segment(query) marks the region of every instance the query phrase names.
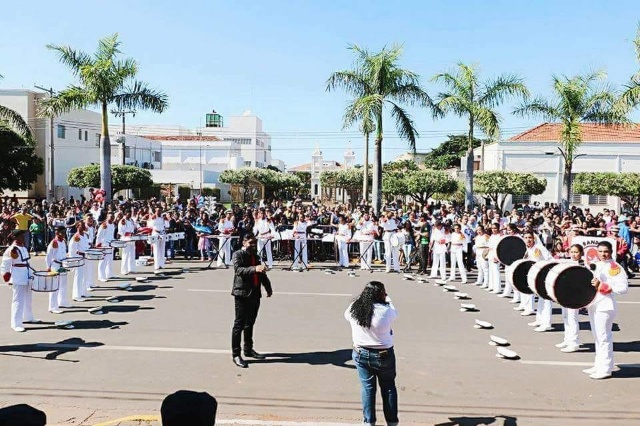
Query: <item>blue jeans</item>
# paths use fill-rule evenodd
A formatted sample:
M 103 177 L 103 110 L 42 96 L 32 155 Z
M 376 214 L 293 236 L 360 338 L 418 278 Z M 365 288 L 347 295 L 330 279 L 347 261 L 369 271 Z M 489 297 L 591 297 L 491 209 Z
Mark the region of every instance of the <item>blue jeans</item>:
M 363 406 L 363 420 L 365 424 L 371 425 L 375 425 L 376 419 L 375 399 L 377 386 L 376 379 L 380 386 L 383 405 L 383 410 L 385 419 L 388 425 L 396 425 L 398 422 L 398 413 L 397 390 L 395 385 L 396 369 L 396 363 L 395 354 L 393 348 L 387 349 L 385 354 L 378 350 L 359 348 L 358 351 L 354 350 L 351 354 L 356 366 L 361 384 L 361 398 Z

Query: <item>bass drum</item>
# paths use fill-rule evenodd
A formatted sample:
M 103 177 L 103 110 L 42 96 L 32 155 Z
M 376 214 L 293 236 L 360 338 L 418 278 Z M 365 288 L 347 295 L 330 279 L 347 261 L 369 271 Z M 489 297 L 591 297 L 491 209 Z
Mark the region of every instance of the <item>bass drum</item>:
M 527 276 L 531 268 L 535 262 L 531 260 L 527 259 L 520 259 L 513 262 L 507 269 L 507 277 L 518 291 L 525 294 L 533 294 L 533 291 L 529 287 L 527 281 Z
M 534 264 L 529 271 L 527 278 L 528 285 L 532 292 L 547 300 L 552 300 L 548 294 L 546 288 L 546 278 L 551 269 L 560 263 L 558 260 L 550 260 L 548 261 L 539 261 Z
M 526 253 L 526 245 L 523 239 L 517 236 L 504 236 L 499 242 L 496 248 L 496 254 L 499 261 L 505 265 L 511 265 L 518 260 L 522 260 Z
M 550 298 L 565 308 L 574 309 L 579 309 L 589 305 L 596 298 L 597 290 L 592 285 L 593 273 L 588 269 L 582 266 L 574 264 L 558 264 L 548 272 L 545 283 L 546 290 Z

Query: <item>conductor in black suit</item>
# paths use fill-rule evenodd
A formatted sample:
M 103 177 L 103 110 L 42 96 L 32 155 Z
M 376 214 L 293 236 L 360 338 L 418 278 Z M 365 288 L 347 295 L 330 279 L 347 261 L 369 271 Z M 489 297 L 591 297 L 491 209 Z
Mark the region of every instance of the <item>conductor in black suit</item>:
M 272 289 L 270 281 L 266 274 L 266 266 L 262 264 L 257 252 L 257 241 L 255 235 L 245 233 L 242 244 L 242 249 L 235 252 L 232 258 L 234 270 L 234 279 L 232 291 L 235 301 L 235 319 L 232 331 L 232 351 L 233 361 L 236 366 L 247 369 L 248 365 L 241 356 L 241 335 L 244 331 L 244 356 L 264 360 L 265 356 L 258 353 L 253 349 L 253 329 L 257 316 L 262 295 L 261 286 L 265 288 L 268 297 L 272 297 Z

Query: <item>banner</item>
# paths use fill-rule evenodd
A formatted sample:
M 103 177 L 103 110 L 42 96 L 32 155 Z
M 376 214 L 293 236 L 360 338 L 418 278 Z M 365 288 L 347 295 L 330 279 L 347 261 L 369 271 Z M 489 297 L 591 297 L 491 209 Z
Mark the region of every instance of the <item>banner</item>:
M 577 244 L 582 246 L 584 250 L 584 260 L 586 265 L 589 265 L 594 262 L 598 260 L 597 250 L 597 246 L 600 242 L 605 241 L 609 242 L 613 246 L 612 258 L 615 259 L 617 249 L 616 245 L 616 240 L 612 238 L 598 237 L 581 236 L 577 236 L 572 238 L 572 244 Z

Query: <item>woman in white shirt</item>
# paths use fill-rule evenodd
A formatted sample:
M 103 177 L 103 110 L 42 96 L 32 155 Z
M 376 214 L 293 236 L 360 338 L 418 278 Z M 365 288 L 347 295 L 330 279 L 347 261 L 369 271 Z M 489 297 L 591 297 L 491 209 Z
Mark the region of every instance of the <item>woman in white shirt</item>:
M 397 312 L 386 292 L 383 282 L 371 281 L 345 311 L 345 317 L 351 325 L 353 344 L 354 349 L 352 354 L 358 373 L 361 384 L 361 396 L 363 407 L 363 425 L 375 425 L 376 421 L 375 399 L 376 393 L 376 379 L 380 386 L 384 413 L 387 425 L 393 426 L 398 424 L 398 413 L 397 390 L 395 385 L 396 369 L 396 363 L 393 345 L 393 337 L 392 324 L 397 316 Z

